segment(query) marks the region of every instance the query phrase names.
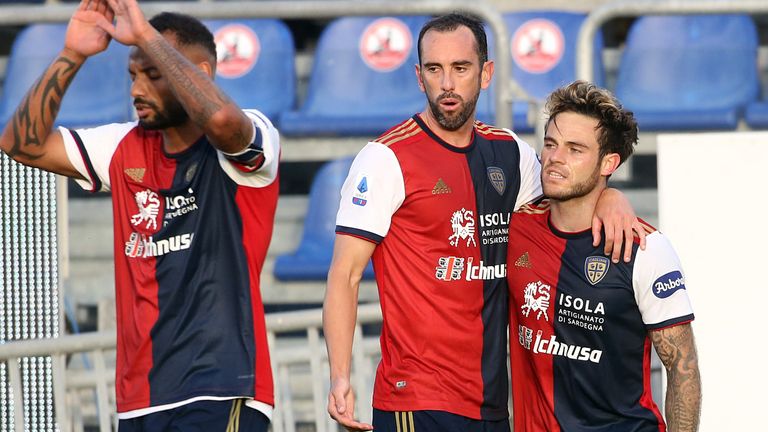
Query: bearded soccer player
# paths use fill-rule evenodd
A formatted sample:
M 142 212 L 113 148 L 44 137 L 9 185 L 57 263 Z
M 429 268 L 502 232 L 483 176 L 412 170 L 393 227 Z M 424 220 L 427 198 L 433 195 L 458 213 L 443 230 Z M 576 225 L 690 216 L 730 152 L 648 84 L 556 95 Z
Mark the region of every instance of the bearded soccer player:
M 216 50 L 212 34 L 197 18 L 165 12 L 147 21 L 135 0 L 83 0 L 71 18 L 62 51 L 28 93 L 0 138 L 0 147 L 18 162 L 76 179 L 85 189 L 112 191 L 116 274 L 117 340 L 116 395 L 120 431 L 211 430 L 267 430 L 273 407 L 273 385 L 259 285 L 261 269 L 271 236 L 278 190 L 279 135 L 268 119 L 256 110 L 242 110 L 215 85 Z M 65 90 L 87 58 L 106 49 L 111 40 L 132 46 L 128 71 L 132 79 L 131 94 L 139 121 L 77 130 L 53 127 Z
M 513 216 L 509 231 L 510 239 L 507 265 L 510 295 L 510 345 L 515 432 L 588 431 L 695 431 L 698 427 L 701 392 L 698 364 L 691 322 L 694 318 L 680 262 L 667 238 L 647 224 L 646 250 L 636 249 L 630 262 L 614 263 L 604 257 L 599 246 L 594 247 L 589 229 L 594 209 L 610 175 L 631 155 L 639 133 L 632 113 L 624 110 L 611 93 L 579 80 L 550 94 L 546 107 L 549 115 L 541 157 L 542 169 L 541 178 L 544 194 L 550 200 L 524 206 Z M 666 422 L 652 398 L 650 382 L 651 345 L 655 348 L 667 372 Z
M 329 274 L 323 317 L 331 371 L 331 386 L 328 405 L 329 414 L 348 430 L 407 431 L 508 431 L 507 328 L 508 324 L 506 266 L 507 224 L 513 211 L 541 194 L 539 179 L 540 166 L 534 150 L 510 131 L 475 122 L 475 106 L 481 89 L 487 88 L 493 74 L 493 62 L 488 60 L 485 32 L 480 21 L 464 15 L 452 14 L 430 20 L 421 31 L 418 40 L 420 64 L 416 66 L 416 79 L 428 102 L 425 110 L 384 133 L 358 153 L 342 190 L 333 260 Z M 351 353 L 360 278 L 372 257 L 384 320 L 381 338 L 382 359 L 377 372 L 373 398 L 373 424 L 362 423 L 354 418 L 354 397 L 350 384 Z M 620 220 L 636 220 L 622 194 L 612 191 L 606 194 L 607 207 L 623 214 L 605 224 L 631 237 L 632 223 L 623 224 Z

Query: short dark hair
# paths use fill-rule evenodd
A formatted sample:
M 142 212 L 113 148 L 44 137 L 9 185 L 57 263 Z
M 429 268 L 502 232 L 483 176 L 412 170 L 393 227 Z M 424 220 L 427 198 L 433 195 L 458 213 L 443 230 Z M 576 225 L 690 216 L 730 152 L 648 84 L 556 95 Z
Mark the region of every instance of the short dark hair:
M 453 31 L 462 26 L 469 28 L 472 32 L 475 38 L 477 51 L 481 67 L 488 59 L 487 37 L 481 20 L 471 15 L 464 13 L 453 13 L 433 18 L 422 27 L 418 39 L 418 52 L 419 64 L 421 65 L 421 61 L 422 40 L 424 36 L 430 29 L 439 32 L 448 32 Z
M 588 116 L 597 120 L 599 132 L 598 139 L 601 157 L 613 152 L 619 154 L 621 164 L 630 157 L 638 140 L 638 128 L 637 123 L 632 112 L 625 109 L 614 95 L 609 91 L 586 81 L 578 80 L 559 88 L 550 94 L 546 101 L 545 110 L 549 117 L 547 127 L 560 112 L 572 112 Z
M 198 46 L 206 50 L 215 60 L 216 56 L 216 47 L 213 36 L 209 29 L 198 19 L 188 15 L 172 12 L 163 12 L 156 15 L 148 21 L 161 34 L 169 32 L 175 35 L 177 43 L 181 46 Z

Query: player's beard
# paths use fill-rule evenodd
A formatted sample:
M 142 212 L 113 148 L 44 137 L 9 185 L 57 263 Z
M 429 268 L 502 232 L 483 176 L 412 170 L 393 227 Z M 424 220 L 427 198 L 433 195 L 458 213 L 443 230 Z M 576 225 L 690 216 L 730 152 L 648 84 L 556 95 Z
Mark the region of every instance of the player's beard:
M 160 130 L 180 126 L 188 121 L 189 117 L 181 104 L 176 99 L 170 98 L 164 98 L 163 103 L 165 110 L 161 110 L 152 102 L 137 98 L 136 102 L 140 102 L 149 106 L 153 109 L 155 115 L 151 118 L 139 120 L 139 124 L 144 128 L 148 130 Z
M 595 189 L 600 179 L 600 167 L 598 163 L 594 170 L 588 178 L 572 186 L 566 190 L 562 190 L 557 192 L 549 190 L 543 178 L 542 179 L 543 192 L 545 196 L 551 199 L 563 202 L 573 199 L 580 198 L 587 195 Z M 545 174 L 545 169 L 542 169 L 542 178 Z
M 433 100 L 428 98 L 430 110 L 440 126 L 449 131 L 453 131 L 457 130 L 461 127 L 474 115 L 477 102 L 480 92 L 479 85 L 477 91 L 466 103 L 460 95 L 452 92 L 445 92 Z M 451 115 L 444 113 L 441 109 L 439 103 L 441 100 L 449 97 L 460 101 L 463 106 L 461 110 Z

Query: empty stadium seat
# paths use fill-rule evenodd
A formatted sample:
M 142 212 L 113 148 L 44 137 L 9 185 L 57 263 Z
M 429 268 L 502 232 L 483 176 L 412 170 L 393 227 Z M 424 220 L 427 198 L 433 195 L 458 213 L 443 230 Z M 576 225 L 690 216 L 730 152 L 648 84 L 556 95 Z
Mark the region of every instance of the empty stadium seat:
M 353 158 L 349 157 L 326 163 L 317 173 L 310 189 L 309 202 L 301 241 L 299 247 L 295 252 L 277 257 L 274 267 L 274 278 L 285 281 L 312 280 L 322 281 L 326 280 L 331 261 L 335 236 L 336 216 L 339 208 L 340 190 L 349 171 Z M 364 279 L 373 279 L 373 273 L 370 262 L 364 273 Z
M 425 105 L 425 98 L 419 89 L 413 67 L 417 62 L 417 41 L 420 28 L 427 21 L 427 17 L 413 16 L 409 17 L 344 17 L 333 21 L 321 34 L 315 56 L 306 99 L 298 111 L 284 113 L 279 121 L 282 133 L 294 135 L 315 135 L 346 136 L 377 135 L 423 109 Z
M 755 24 L 748 15 L 702 15 L 697 16 L 650 16 L 639 18 L 630 29 L 617 77 L 616 94 L 628 109 L 634 111 L 641 130 L 648 131 L 683 130 L 735 130 L 743 108 L 758 97 L 759 87 L 757 60 L 758 39 Z
M 764 101 L 757 101 L 759 102 L 754 102 L 748 105 L 744 117 L 746 122 L 749 127 L 755 129 L 768 129 L 768 102 Z
M 292 35 L 284 21 L 273 19 L 239 19 L 237 20 L 209 20 L 203 21 L 214 35 L 217 46 L 218 62 L 215 82 L 242 108 L 257 108 L 273 121 L 277 122 L 280 113 L 293 107 L 296 91 L 295 49 Z
M 112 42 L 107 50 L 87 60 L 65 94 L 56 123 L 69 127 L 81 127 L 116 122 L 130 121 L 134 116 L 130 97 L 130 81 L 128 71 L 129 48 L 116 42 Z M 27 27 L 19 33 L 12 46 L 8 62 L 3 90 L 0 100 L 0 124 L 6 124 L 14 113 L 16 108 L 33 84 L 53 61 L 62 48 L 67 24 L 35 24 Z
M 536 124 L 529 118 L 528 113 L 533 101 L 536 113 L 551 91 L 575 80 L 576 60 L 576 50 L 579 31 L 587 15 L 580 13 L 553 11 L 528 11 L 503 14 L 510 37 L 510 50 L 512 58 L 511 76 L 530 99 L 528 101 L 516 98 L 513 102 L 513 127 L 516 133 L 532 133 Z M 494 92 L 496 87 L 493 82 L 503 78 L 496 74 L 489 88 L 481 94 L 478 104 L 477 118 L 485 122 L 496 124 Z M 594 44 L 594 55 L 595 84 L 604 85 L 604 69 L 601 56 L 603 45 L 602 32 L 597 32 Z M 489 49 L 489 57 L 493 59 L 496 46 L 492 31 L 487 30 Z

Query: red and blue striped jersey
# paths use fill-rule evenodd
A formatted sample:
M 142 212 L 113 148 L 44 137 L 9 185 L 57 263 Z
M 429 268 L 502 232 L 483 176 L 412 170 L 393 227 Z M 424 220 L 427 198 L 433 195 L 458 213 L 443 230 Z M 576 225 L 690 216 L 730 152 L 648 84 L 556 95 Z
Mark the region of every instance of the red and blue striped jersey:
M 508 383 L 506 362 L 507 306 L 506 267 L 507 224 L 514 209 L 540 195 L 539 163 L 534 151 L 509 131 L 476 122 L 470 146 L 463 148 L 453 147 L 429 130 L 419 116 L 414 116 L 367 145 L 356 157 L 342 191 L 336 233 L 356 236 L 377 243 L 372 258 L 383 316 L 381 343 L 382 356 L 375 381 L 373 407 L 388 411 L 440 410 L 475 419 L 497 420 L 508 418 Z
M 631 262 L 612 263 L 603 251 L 604 245 L 592 246 L 592 230 L 576 233 L 561 232 L 550 223 L 548 203 L 525 205 L 512 219 L 509 232 L 508 275 L 510 295 L 510 348 L 515 432 L 590 431 L 664 431 L 666 427 L 660 412 L 652 398 L 650 375 L 651 348 L 650 331 L 691 322 L 693 316 L 679 260 L 667 239 L 652 227 L 647 226 L 646 249 L 642 251 L 635 242 Z
M 273 402 L 273 384 L 260 289 L 260 274 L 271 237 L 278 193 L 279 135 L 270 122 L 257 111 L 246 110 L 260 135 L 264 158 L 260 168 L 254 171 L 238 166 L 215 149 L 204 136 L 183 152 L 168 155 L 164 150 L 162 133 L 141 128 L 136 122 L 76 130 L 61 129 L 69 159 L 86 180 L 77 182 L 91 191 L 111 191 L 113 207 L 117 332 L 116 395 L 121 419 L 174 407 L 196 399 L 254 398 L 252 405 L 270 415 Z

